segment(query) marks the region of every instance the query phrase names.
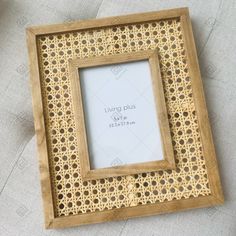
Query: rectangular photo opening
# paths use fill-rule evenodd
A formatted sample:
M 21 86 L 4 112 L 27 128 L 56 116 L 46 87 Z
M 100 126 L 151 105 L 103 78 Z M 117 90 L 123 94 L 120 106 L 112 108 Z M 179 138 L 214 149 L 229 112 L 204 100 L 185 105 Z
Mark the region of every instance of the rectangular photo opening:
M 153 91 L 149 62 L 146 58 L 146 60 L 85 68 L 79 69 L 79 73 L 86 128 L 90 165 L 90 169 L 97 169 L 130 164 L 147 162 L 160 160 L 164 160 L 156 108 Z

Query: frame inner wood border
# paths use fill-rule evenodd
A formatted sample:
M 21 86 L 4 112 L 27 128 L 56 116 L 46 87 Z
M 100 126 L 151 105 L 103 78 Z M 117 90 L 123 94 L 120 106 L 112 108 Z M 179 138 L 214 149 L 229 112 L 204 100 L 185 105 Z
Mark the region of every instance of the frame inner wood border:
M 28 46 L 32 94 L 35 128 L 38 149 L 43 203 L 44 207 L 45 224 L 46 228 L 53 228 L 68 227 L 85 224 L 124 219 L 135 217 L 185 210 L 193 208 L 207 207 L 223 203 L 224 199 L 220 180 L 218 168 L 207 111 L 196 51 L 188 8 L 180 8 L 178 9 L 166 10 L 162 11 L 130 15 L 118 17 L 111 17 L 102 19 L 85 21 L 54 25 L 31 27 L 27 29 L 27 42 Z M 206 165 L 208 173 L 209 186 L 211 190 L 211 195 L 199 197 L 193 197 L 188 199 L 176 200 L 154 204 L 148 204 L 140 206 L 123 208 L 91 213 L 75 215 L 63 217 L 56 217 L 54 211 L 52 189 L 46 135 L 43 105 L 42 100 L 42 93 L 40 83 L 39 63 L 37 45 L 37 37 L 44 35 L 71 32 L 78 30 L 90 29 L 150 21 L 155 20 L 162 20 L 174 18 L 175 17 L 180 17 L 184 38 L 184 40 L 192 83 L 193 95 L 196 109 L 198 116 L 198 120 Z
M 72 99 L 76 122 L 78 139 L 79 154 L 81 162 L 81 173 L 84 180 L 100 179 L 103 178 L 141 173 L 167 169 L 175 169 L 175 162 L 172 143 L 165 100 L 164 93 L 160 70 L 157 49 L 137 52 L 120 54 L 80 59 L 70 60 L 69 65 L 71 85 L 72 85 Z M 97 66 L 139 61 L 146 59 L 149 61 L 149 66 L 151 74 L 151 80 L 153 88 L 153 93 L 158 122 L 159 123 L 161 138 L 164 160 L 139 163 L 125 165 L 91 170 L 90 165 L 88 148 L 86 130 L 82 99 L 83 101 L 81 90 L 79 74 L 79 69 Z

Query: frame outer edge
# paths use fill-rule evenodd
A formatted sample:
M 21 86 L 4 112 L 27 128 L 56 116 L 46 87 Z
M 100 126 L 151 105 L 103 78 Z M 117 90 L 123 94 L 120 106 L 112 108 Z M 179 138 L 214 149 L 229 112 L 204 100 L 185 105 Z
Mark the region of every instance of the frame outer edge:
M 181 25 L 183 32 L 184 42 L 186 50 L 187 57 L 188 63 L 188 67 L 192 81 L 192 85 L 194 102 L 197 114 L 197 118 L 199 125 L 200 129 L 199 130 L 202 141 L 203 151 L 205 158 L 210 187 L 212 195 L 215 199 L 215 203 L 224 203 L 224 198 L 220 179 L 219 172 L 213 140 L 209 119 L 208 114 L 205 98 L 203 84 L 201 77 L 200 69 L 197 54 L 193 32 L 189 12 L 188 10 L 185 14 L 181 16 Z
M 213 147 L 209 155 L 206 159 L 209 159 L 207 165 L 207 169 L 210 168 L 210 173 L 209 178 L 210 184 L 213 194 L 207 196 L 178 200 L 156 204 L 147 205 L 136 207 L 130 207 L 119 209 L 115 209 L 98 213 L 96 212 L 83 215 L 77 215 L 65 217 L 55 217 L 54 213 L 52 192 L 46 140 L 40 82 L 36 38 L 39 35 L 43 35 L 52 33 L 72 31 L 77 27 L 78 31 L 80 29 L 98 28 L 101 23 L 101 27 L 114 25 L 125 24 L 128 20 L 127 16 L 121 16 L 122 22 L 113 20 L 120 17 L 111 17 L 98 20 L 92 20 L 72 23 L 68 23 L 62 28 L 62 24 L 50 26 L 31 27 L 26 30 L 27 34 L 27 41 L 30 64 L 31 89 L 32 95 L 35 124 L 39 156 L 41 183 L 41 188 L 44 208 L 45 224 L 45 228 L 58 228 L 75 226 L 114 220 L 125 219 L 136 217 L 143 216 L 181 211 L 189 209 L 205 207 L 223 203 L 223 197 L 215 154 L 210 127 L 207 127 L 203 135 L 203 139 Z M 200 111 L 199 105 L 206 109 L 205 101 L 196 52 L 191 25 L 189 17 L 188 8 L 175 9 L 156 12 L 141 14 L 140 18 L 137 14 L 131 15 L 131 23 L 137 22 L 141 22 L 141 16 L 145 22 L 154 18 L 157 19 L 174 17 L 180 17 L 184 34 L 185 48 L 189 49 L 192 47 L 191 53 L 187 51 L 188 57 L 188 64 L 193 64 L 193 68 L 189 71 L 194 74 L 194 83 L 201 88 L 196 92 L 197 96 L 194 94 L 199 101 L 195 103 Z M 207 110 L 201 114 L 203 121 L 208 122 Z M 167 16 L 169 11 L 171 11 L 171 15 Z M 98 21 L 98 23 L 93 25 L 94 21 Z M 206 137 L 211 139 L 207 141 Z M 173 10 L 177 10 L 175 14 Z M 86 27 L 86 22 L 89 24 Z M 112 18 L 113 21 L 109 23 Z
M 127 24 L 131 22 L 141 22 L 143 18 L 143 22 L 147 21 L 172 18 L 177 17 L 181 15 L 185 14 L 189 11 L 187 7 L 181 7 L 183 8 L 164 9 L 166 10 L 156 11 L 151 11 L 143 13 L 137 13 L 119 16 L 114 16 L 102 18 L 77 21 L 67 23 L 55 24 L 51 25 L 33 26 L 29 27 L 28 29 L 38 35 L 43 35 L 55 33 L 63 33 L 72 31 L 76 30 L 89 29 L 101 27 L 105 27 L 112 26 Z
M 160 214 L 173 213 L 184 211 L 191 209 L 197 209 L 205 207 L 209 207 L 215 205 L 216 201 L 213 196 L 207 195 L 209 196 L 201 196 L 196 198 L 192 198 L 179 200 L 167 201 L 157 204 L 144 205 L 140 206 L 123 208 L 107 210 L 99 213 L 95 212 L 82 215 L 78 215 L 63 217 L 56 218 L 51 224 L 50 228 L 64 228 L 82 225 L 95 224 L 99 223 L 106 222 L 121 220 L 126 220 L 132 218 L 137 218 L 150 216 Z
M 41 194 L 43 202 L 45 222 L 45 228 L 49 228 L 52 222 L 55 217 L 54 212 L 51 180 L 50 177 L 49 160 L 47 148 L 46 135 L 42 98 L 39 71 L 39 66 L 37 50 L 36 34 L 29 29 L 26 29 L 27 45 L 28 49 L 28 53 L 30 72 L 30 84 L 32 97 L 32 101 L 34 120 L 35 131 L 37 142 L 38 155 L 40 175 L 41 189 Z

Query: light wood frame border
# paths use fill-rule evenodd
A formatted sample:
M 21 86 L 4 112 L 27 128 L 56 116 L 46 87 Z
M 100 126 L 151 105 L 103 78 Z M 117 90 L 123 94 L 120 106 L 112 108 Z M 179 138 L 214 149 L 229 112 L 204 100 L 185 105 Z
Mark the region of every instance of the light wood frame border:
M 81 175 L 84 180 L 100 179 L 102 178 L 119 176 L 168 169 L 175 169 L 175 162 L 172 141 L 169 125 L 165 99 L 164 94 L 164 88 L 162 82 L 159 63 L 157 50 L 148 50 L 144 51 L 128 53 L 88 58 L 70 60 L 69 63 L 70 78 L 72 91 L 72 99 L 77 131 L 79 152 L 81 167 Z M 131 164 L 91 170 L 90 165 L 86 131 L 86 126 L 83 104 L 83 100 L 80 82 L 79 69 L 97 66 L 116 64 L 146 60 L 146 58 L 149 62 L 151 75 L 151 79 L 153 90 L 153 94 L 156 106 L 157 120 L 159 124 L 163 155 L 164 156 L 163 160 Z
M 195 208 L 199 208 L 222 204 L 224 200 L 215 152 L 209 121 L 199 67 L 195 45 L 188 8 L 178 8 L 180 9 L 163 10 L 163 11 L 129 15 L 117 17 L 110 17 L 102 19 L 91 20 L 53 25 L 31 27 L 27 29 L 27 41 L 29 57 L 31 84 L 32 97 L 35 127 L 39 157 L 42 196 L 44 208 L 45 224 L 45 228 L 59 228 L 75 226 L 86 224 L 125 219 L 135 217 L 179 211 Z M 39 64 L 37 46 L 37 37 L 43 35 L 60 33 L 61 32 L 70 32 L 76 30 L 90 29 L 135 23 L 156 20 L 163 20 L 177 17 L 180 18 L 187 56 L 187 61 L 192 82 L 193 95 L 199 126 L 199 131 L 201 136 L 205 161 L 208 174 L 209 186 L 211 190 L 211 195 L 178 200 L 169 201 L 153 204 L 148 204 L 140 206 L 130 207 L 83 214 L 73 215 L 62 217 L 56 217 L 54 211 L 52 189 L 46 138 L 46 134 L 40 82 Z

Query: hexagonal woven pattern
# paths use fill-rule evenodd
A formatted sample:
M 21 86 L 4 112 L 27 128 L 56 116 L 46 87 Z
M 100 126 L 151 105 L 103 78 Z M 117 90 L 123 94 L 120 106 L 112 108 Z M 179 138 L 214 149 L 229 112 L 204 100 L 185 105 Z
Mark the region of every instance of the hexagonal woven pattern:
M 43 97 L 43 102 L 50 167 L 50 172 L 53 190 L 55 216 L 62 216 L 73 215 L 116 208 L 120 208 L 188 198 L 208 195 L 212 194 L 208 185 L 208 179 L 202 147 L 196 113 L 192 95 L 191 78 L 188 71 L 188 64 L 185 52 L 181 26 L 179 18 L 156 21 L 112 27 L 106 27 L 98 29 L 80 30 L 67 33 L 45 35 L 37 37 L 37 45 L 39 54 L 41 86 Z M 75 123 L 72 106 L 71 89 L 68 67 L 68 59 L 91 57 L 106 55 L 111 55 L 157 48 L 158 50 L 161 70 L 174 150 L 176 165 L 176 170 L 161 171 L 120 177 L 113 177 L 105 179 L 86 181 L 82 181 L 80 173 L 80 158 L 78 153 L 77 136 L 75 129 Z

